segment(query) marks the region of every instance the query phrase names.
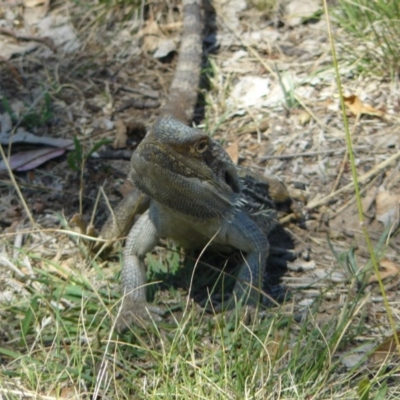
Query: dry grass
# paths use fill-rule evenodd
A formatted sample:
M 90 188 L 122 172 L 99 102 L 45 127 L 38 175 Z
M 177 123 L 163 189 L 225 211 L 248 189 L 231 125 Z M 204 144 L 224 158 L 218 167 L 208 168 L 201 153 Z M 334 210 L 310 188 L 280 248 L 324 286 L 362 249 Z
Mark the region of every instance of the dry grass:
M 36 135 L 79 139 L 82 168 L 72 169 L 65 155 L 31 171 L 0 175 L 0 397 L 7 399 L 34 398 L 237 398 L 394 399 L 399 397 L 398 368 L 387 312 L 372 268 L 371 259 L 359 222 L 326 25 L 323 19 L 315 24 L 276 28 L 268 26 L 265 10 L 256 9 L 261 2 L 235 14 L 232 2 L 229 14 L 222 2 L 215 2 L 221 44 L 217 54 L 210 55 L 203 127 L 227 146 L 236 145 L 240 164 L 257 170 L 273 172 L 286 182 L 296 199 L 296 213 L 302 216 L 302 226 L 295 222 L 286 224 L 300 247 L 311 249 L 311 261 L 297 260 L 283 279 L 293 295 L 284 305 L 252 317 L 240 314 L 210 316 L 186 299 L 186 293 L 168 283 L 154 287 L 155 297 L 174 312 L 161 326 L 138 329 L 119 337 L 112 326 L 119 307 L 119 255 L 96 259 L 72 232 L 68 222 L 79 209 L 89 222 L 101 184 L 114 206 L 128 168 L 126 161 L 107 161 L 85 157 L 102 139 L 114 140 L 115 121 L 152 123 L 158 113 L 154 105 L 165 98 L 174 63 L 159 63 L 148 53 L 147 20 L 156 19 L 163 35 L 178 35 L 179 17 L 174 8 L 153 3 L 145 7 L 144 19 L 136 4 L 114 2 L 93 4 L 68 3 L 52 4 L 49 15 L 65 15 L 79 39 L 78 46 L 68 54 L 62 47 L 54 54 L 44 44 L 1 65 L 2 99 L 1 114 L 13 112 L 13 127 L 23 126 Z M 340 52 L 338 64 L 344 91 L 385 112 L 383 117 L 348 114 L 365 222 L 383 277 L 384 288 L 396 327 L 399 319 L 398 299 L 400 239 L 397 227 L 385 219 L 400 197 L 399 136 L 397 129 L 399 107 L 397 81 L 370 74 L 358 75 L 359 64 L 348 65 Z M 158 250 L 152 258 L 151 271 L 156 276 L 167 267 L 178 269 L 179 252 Z M 103 199 L 95 212 L 94 224 L 100 227 L 108 208 Z M 336 38 L 343 44 L 343 31 L 334 26 Z M 257 88 L 268 86 L 263 97 L 257 97 Z M 132 98 L 137 104 L 146 104 L 145 109 L 132 108 Z M 22 150 L 15 144 L 12 151 Z

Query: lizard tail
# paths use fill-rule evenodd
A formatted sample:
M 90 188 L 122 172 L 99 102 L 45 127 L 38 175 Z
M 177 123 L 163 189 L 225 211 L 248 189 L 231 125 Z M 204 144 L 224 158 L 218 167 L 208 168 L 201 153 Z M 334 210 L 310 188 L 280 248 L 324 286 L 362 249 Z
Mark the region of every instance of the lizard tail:
M 177 119 L 186 124 L 190 123 L 193 117 L 194 109 L 197 99 L 202 57 L 202 29 L 203 29 L 200 5 L 201 0 L 183 0 L 183 27 L 177 65 L 165 106 L 162 108 L 162 115 L 168 115 Z

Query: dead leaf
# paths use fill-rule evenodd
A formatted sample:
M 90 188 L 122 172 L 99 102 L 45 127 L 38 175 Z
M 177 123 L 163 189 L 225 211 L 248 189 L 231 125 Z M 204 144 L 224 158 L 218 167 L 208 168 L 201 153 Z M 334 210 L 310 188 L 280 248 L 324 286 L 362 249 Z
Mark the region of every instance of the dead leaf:
M 24 7 L 35 7 L 39 5 L 42 5 L 48 3 L 48 1 L 46 0 L 24 0 L 23 3 L 24 3 Z
M 397 346 L 394 334 L 384 340 L 381 344 L 377 346 L 371 355 L 370 354 L 369 361 L 372 363 L 381 363 L 387 361 L 388 358 L 396 353 L 399 354 L 400 348 L 398 351 L 396 348 Z M 396 331 L 396 335 L 399 339 L 400 334 L 400 330 Z
M 13 55 L 18 54 L 23 54 L 29 52 L 38 47 L 38 43 L 26 42 L 21 42 L 15 43 L 15 39 L 4 37 L 0 37 L 0 53 L 1 57 L 5 60 L 9 60 Z
M 228 102 L 231 106 L 241 109 L 245 108 L 254 107 L 259 107 L 263 106 L 265 102 L 265 98 L 270 92 L 271 80 L 268 78 L 264 78 L 257 76 L 245 76 L 236 83 L 231 92 Z
M 60 156 L 65 153 L 65 149 L 53 148 L 42 148 L 28 151 L 23 151 L 15 154 L 10 157 L 8 161 L 11 169 L 17 171 L 27 171 L 33 169 L 42 164 L 52 159 Z M 7 170 L 5 162 L 2 159 L 0 162 L 0 171 L 5 171 Z
M 58 389 L 51 392 L 51 395 L 55 397 L 67 400 L 72 399 L 76 399 L 76 393 L 80 392 L 79 391 L 79 388 L 75 386 L 66 386 L 61 388 L 61 390 Z
M 354 115 L 357 116 L 364 114 L 381 117 L 385 114 L 382 110 L 378 110 L 367 104 L 365 104 L 360 100 L 358 96 L 354 95 L 347 96 L 349 97 L 343 96 L 343 97 L 345 104 Z
M 162 58 L 167 56 L 178 48 L 174 40 L 170 39 L 165 39 L 159 41 L 157 48 L 153 55 L 154 58 Z
M 70 221 L 69 220 L 70 225 L 74 225 L 78 227 L 80 232 L 80 233 L 85 234 L 87 230 L 87 223 L 81 214 L 74 214 Z
M 375 200 L 376 202 L 376 219 L 387 227 L 394 223 L 395 221 L 399 221 L 400 205 L 400 195 L 394 193 L 386 190 L 381 190 L 377 195 Z
M 142 47 L 145 52 L 154 53 L 157 49 L 159 45 L 160 41 L 165 40 L 165 36 L 162 33 L 156 21 L 150 19 L 144 26 L 140 33 L 143 38 L 143 45 Z
M 38 34 L 49 38 L 54 45 L 55 48 L 61 51 L 65 51 L 67 53 L 71 53 L 77 50 L 81 46 L 78 36 L 77 32 L 75 28 L 72 24 L 69 18 L 64 16 L 58 15 L 48 15 L 37 22 L 36 27 L 37 25 Z
M 28 26 L 34 25 L 44 18 L 49 10 L 50 0 L 25 0 L 24 3 L 24 14 L 23 12 L 24 23 Z
M 368 193 L 367 194 L 363 199 L 362 197 L 362 208 L 364 213 L 368 213 L 371 207 L 375 202 L 376 196 L 376 192 L 374 191 L 372 191 Z
M 143 48 L 145 52 L 153 53 L 155 58 L 161 58 L 165 57 L 172 52 L 176 50 L 177 46 L 175 41 L 169 38 L 163 33 L 158 24 L 155 20 L 151 19 L 144 26 L 140 33 L 143 38 Z
M 345 366 L 345 367 L 349 369 L 353 368 L 358 364 L 365 358 L 368 353 L 370 353 L 374 346 L 372 343 L 362 343 L 362 344 L 355 347 L 352 347 L 349 352 L 342 357 L 342 362 Z
M 10 116 L 6 113 L 0 115 L 0 122 L 1 126 L 0 135 L 0 144 L 7 145 L 18 143 L 41 144 L 52 146 L 55 147 L 47 147 L 26 151 L 22 151 L 12 155 L 8 161 L 11 169 L 17 171 L 27 171 L 33 169 L 42 164 L 65 153 L 67 149 L 71 150 L 74 146 L 72 140 L 59 138 L 55 138 L 44 136 L 37 136 L 26 131 L 22 128 L 18 128 L 16 133 L 12 135 Z M 6 171 L 7 169 L 5 162 L 1 159 L 0 164 L 0 171 Z
M 321 2 L 317 0 L 306 0 L 308 1 L 300 0 L 292 0 L 286 3 L 284 19 L 285 23 L 292 27 L 298 26 L 304 22 L 309 20 L 313 18 L 321 9 Z
M 237 164 L 239 159 L 239 148 L 238 144 L 239 138 L 225 149 L 228 154 L 232 160 L 234 164 Z
M 385 258 L 380 261 L 380 268 L 384 270 L 380 271 L 380 276 L 382 280 L 389 278 L 393 278 L 393 277 L 397 276 L 400 270 L 400 266 L 395 264 L 394 262 L 386 258 Z M 378 281 L 376 274 L 373 274 L 369 279 L 368 283 L 373 283 Z
M 50 137 L 46 136 L 38 136 L 31 133 L 27 131 L 22 127 L 18 128 L 14 135 L 12 132 L 12 126 L 11 119 L 8 113 L 3 113 L 5 114 L 0 114 L 0 123 L 1 127 L 0 132 L 0 144 L 5 145 L 20 143 L 38 144 L 52 146 L 69 150 L 72 150 L 74 147 L 73 141 L 69 139 L 57 138 Z
M 307 110 L 302 110 L 298 115 L 298 120 L 301 125 L 305 125 L 310 122 L 310 121 L 312 118 L 311 114 L 306 111 Z
M 127 132 L 127 128 L 125 124 L 122 120 L 117 120 L 115 123 L 116 131 L 115 138 L 112 147 L 115 149 L 127 148 L 127 140 L 128 139 Z
M 39 214 L 43 214 L 45 210 L 47 205 L 44 202 L 40 201 L 36 201 L 32 206 L 32 210 L 36 212 L 35 213 Z

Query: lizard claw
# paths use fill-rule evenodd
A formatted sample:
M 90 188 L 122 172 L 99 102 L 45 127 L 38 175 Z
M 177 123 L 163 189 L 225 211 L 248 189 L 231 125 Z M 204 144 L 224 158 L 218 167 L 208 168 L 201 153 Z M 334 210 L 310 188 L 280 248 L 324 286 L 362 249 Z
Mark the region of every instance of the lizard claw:
M 153 305 L 151 305 L 146 302 L 134 302 L 134 303 L 125 301 L 119 314 L 117 317 L 116 325 L 116 329 L 118 333 L 122 333 L 126 331 L 133 325 L 144 327 L 153 321 L 156 322 L 160 322 L 165 311 L 158 307 Z

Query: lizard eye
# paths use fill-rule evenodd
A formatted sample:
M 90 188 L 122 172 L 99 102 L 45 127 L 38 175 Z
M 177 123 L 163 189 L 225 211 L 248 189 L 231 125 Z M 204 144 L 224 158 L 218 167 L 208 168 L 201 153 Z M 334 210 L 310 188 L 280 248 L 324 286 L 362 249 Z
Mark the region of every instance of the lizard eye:
M 205 138 L 200 140 L 196 143 L 195 148 L 196 152 L 200 154 L 204 153 L 208 148 L 208 139 Z

